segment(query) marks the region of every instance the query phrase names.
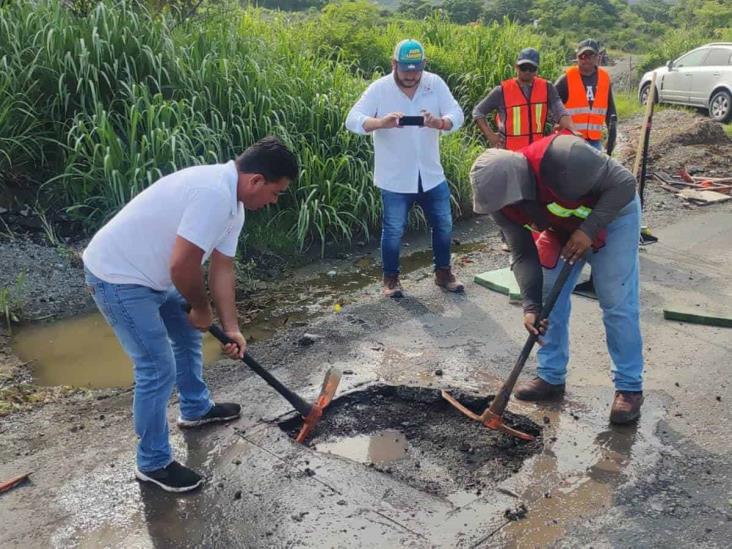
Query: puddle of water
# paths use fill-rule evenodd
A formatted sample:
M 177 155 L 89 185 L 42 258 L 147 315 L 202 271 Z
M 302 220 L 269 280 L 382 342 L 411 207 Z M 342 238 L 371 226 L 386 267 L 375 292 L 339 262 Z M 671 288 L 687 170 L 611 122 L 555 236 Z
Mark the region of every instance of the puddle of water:
M 45 386 L 68 385 L 76 387 L 97 388 L 128 387 L 133 383 L 132 365 L 129 359 L 124 353 L 113 332 L 99 312 L 55 323 L 26 326 L 16 331 L 12 343 L 14 353 L 22 360 L 31 363 L 34 382 Z M 211 363 L 221 356 L 219 343 L 211 336 L 207 334 L 204 338 L 204 363 Z
M 592 417 L 589 422 L 562 417 L 555 411 L 544 412 L 551 420 L 551 430 L 557 434 L 556 440 L 547 446 L 545 452 L 531 459 L 527 464 L 528 473 L 520 485 L 512 487 L 528 505 L 530 511 L 525 519 L 510 523 L 500 533 L 501 545 L 509 547 L 542 547 L 552 545 L 565 535 L 573 521 L 581 517 L 585 519 L 600 514 L 613 506 L 617 488 L 637 471 L 653 462 L 658 454 L 654 429 L 661 412 L 657 403 L 649 399 L 644 405 L 644 413 L 638 425 L 601 427 L 606 424 L 603 417 Z
M 133 383 L 132 366 L 120 347 L 113 333 L 100 314 L 96 313 L 54 323 L 25 326 L 17 330 L 12 340 L 13 352 L 23 361 L 32 363 L 34 383 L 47 386 L 65 385 L 92 388 L 128 387 Z M 344 296 L 377 281 L 381 275 L 380 262 L 367 255 L 355 261 L 351 270 L 331 276 L 324 274 L 305 280 L 294 280 L 276 287 L 255 291 L 249 299 L 238 304 L 242 332 L 250 343 L 270 338 L 277 331 L 331 310 L 335 304 L 349 302 Z M 402 271 L 407 273 L 431 264 L 432 250 L 424 250 L 402 258 Z M 204 338 L 204 361 L 208 364 L 220 357 L 220 346 L 214 338 L 207 334 Z M 456 253 L 466 253 L 482 249 L 485 245 L 482 241 L 454 246 Z
M 409 451 L 409 444 L 403 434 L 396 430 L 386 430 L 366 435 L 360 435 L 349 438 L 344 438 L 329 442 L 317 443 L 317 451 L 338 455 L 357 462 L 364 463 L 382 464 L 397 461 L 406 457 Z

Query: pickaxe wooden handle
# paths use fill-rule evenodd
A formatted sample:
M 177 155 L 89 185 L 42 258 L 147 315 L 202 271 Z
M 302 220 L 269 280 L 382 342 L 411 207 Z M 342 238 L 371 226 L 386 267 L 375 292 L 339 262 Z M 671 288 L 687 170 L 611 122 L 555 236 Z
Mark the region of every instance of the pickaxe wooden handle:
M 509 376 L 502 386 L 498 393 L 491 403 L 489 410 L 492 416 L 496 416 L 501 417 L 505 410 L 514 387 L 519 376 L 538 338 L 535 334 L 530 334 L 527 339 L 517 360 Z M 566 261 L 548 296 L 540 314 L 535 323 L 537 330 L 540 326 L 542 321 L 548 318 L 574 266 Z
M 277 378 L 264 368 L 249 354 L 247 352 L 242 359 L 243 362 L 290 403 L 304 418 L 309 416 L 313 408 L 298 395 L 283 385 Z M 210 333 L 223 344 L 237 343 L 227 336 L 219 326 L 212 324 L 209 328 Z

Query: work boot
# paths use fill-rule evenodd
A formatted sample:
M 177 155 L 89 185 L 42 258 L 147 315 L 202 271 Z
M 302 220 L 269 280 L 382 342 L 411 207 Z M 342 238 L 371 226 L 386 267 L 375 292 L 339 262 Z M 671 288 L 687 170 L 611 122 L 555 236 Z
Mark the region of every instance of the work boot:
M 643 392 L 621 391 L 616 391 L 610 414 L 610 422 L 616 424 L 625 424 L 633 422 L 639 418 L 641 406 L 644 400 Z
M 445 289 L 450 292 L 464 292 L 464 285 L 452 274 L 451 267 L 446 268 L 439 268 L 435 270 L 435 284 Z
M 564 397 L 565 389 L 565 384 L 550 384 L 537 376 L 531 380 L 522 384 L 514 391 L 514 395 L 517 399 L 525 401 L 546 401 L 559 400 Z
M 180 493 L 194 490 L 203 484 L 203 479 L 201 475 L 173 460 L 170 464 L 163 468 L 147 472 L 142 472 L 138 469 L 135 470 L 135 475 L 138 480 L 145 482 L 151 482 L 168 492 Z
M 402 298 L 403 296 L 402 288 L 400 283 L 398 274 L 390 275 L 384 274 L 383 279 L 383 288 L 382 292 L 385 297 L 394 298 Z
M 205 415 L 199 418 L 191 420 L 187 420 L 179 417 L 177 421 L 178 428 L 190 428 L 214 422 L 222 422 L 237 419 L 240 415 L 241 405 L 233 403 L 215 403 Z

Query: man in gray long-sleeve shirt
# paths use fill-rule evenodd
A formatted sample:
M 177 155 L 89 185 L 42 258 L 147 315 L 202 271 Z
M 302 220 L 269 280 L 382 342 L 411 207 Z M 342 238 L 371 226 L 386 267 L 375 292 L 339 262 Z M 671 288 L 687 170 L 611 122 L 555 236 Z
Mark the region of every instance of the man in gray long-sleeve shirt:
M 642 401 L 642 381 L 643 363 L 639 316 L 638 236 L 640 228 L 640 209 L 633 175 L 618 163 L 573 135 L 555 134 L 537 141 L 519 153 L 490 149 L 477 159 L 471 171 L 475 213 L 490 213 L 503 231 L 512 249 L 512 268 L 522 292 L 524 312 L 524 324 L 531 333 L 540 334 L 534 325 L 541 311 L 542 295 L 548 294 L 565 260 L 575 265 L 549 317 L 549 322 L 538 330 L 545 332 L 543 345 L 538 354 L 537 377 L 517 388 L 515 395 L 518 399 L 534 401 L 548 400 L 563 397 L 569 352 L 569 332 L 570 296 L 585 259 L 592 265 L 596 289 L 602 311 L 616 391 L 610 418 L 614 423 L 627 423 L 639 418 Z

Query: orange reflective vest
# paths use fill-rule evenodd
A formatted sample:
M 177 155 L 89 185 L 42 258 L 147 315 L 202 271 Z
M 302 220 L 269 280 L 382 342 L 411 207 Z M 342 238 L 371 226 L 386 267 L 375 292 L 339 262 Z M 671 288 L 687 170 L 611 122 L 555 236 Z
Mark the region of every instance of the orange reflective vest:
M 565 106 L 571 117 L 575 129 L 582 134 L 585 139 L 592 140 L 600 140 L 604 129 L 609 100 L 610 82 L 609 74 L 602 68 L 597 67 L 597 83 L 592 108 L 587 98 L 587 93 L 577 65 L 566 69 L 566 74 L 568 90 L 568 99 Z
M 515 151 L 543 137 L 547 117 L 548 101 L 547 80 L 537 77 L 533 81 L 530 100 L 526 98 L 516 78 L 504 80 L 501 85 L 506 116 L 505 122 L 498 116 L 498 122 L 504 126 L 506 139 L 505 148 L 509 150 Z

